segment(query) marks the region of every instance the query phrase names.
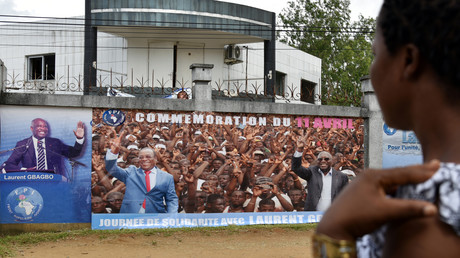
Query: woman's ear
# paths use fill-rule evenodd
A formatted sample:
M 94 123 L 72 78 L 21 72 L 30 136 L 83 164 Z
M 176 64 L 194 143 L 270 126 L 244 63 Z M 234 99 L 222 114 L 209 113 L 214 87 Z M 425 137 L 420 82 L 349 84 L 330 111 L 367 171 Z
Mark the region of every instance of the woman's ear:
M 408 44 L 403 47 L 402 52 L 404 56 L 403 78 L 407 80 L 411 80 L 416 78 L 420 74 L 421 64 L 420 53 L 418 47 L 413 44 Z

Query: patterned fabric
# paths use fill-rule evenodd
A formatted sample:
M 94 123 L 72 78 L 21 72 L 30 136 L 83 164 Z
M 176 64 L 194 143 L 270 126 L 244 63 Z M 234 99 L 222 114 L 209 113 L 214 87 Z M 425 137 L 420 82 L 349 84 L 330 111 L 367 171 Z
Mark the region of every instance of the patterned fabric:
M 442 163 L 440 168 L 430 179 L 423 183 L 415 185 L 410 185 L 399 187 L 395 197 L 397 198 L 423 200 L 434 203 L 438 200 L 438 208 L 440 220 L 452 226 L 456 233 L 460 236 L 460 164 L 450 163 Z M 386 232 L 387 226 L 383 226 L 371 234 L 366 235 L 357 241 L 357 245 L 358 257 L 362 258 L 366 257 L 373 258 L 381 257 L 385 240 L 384 236 Z
M 41 140 L 38 140 L 37 144 L 38 148 L 38 153 L 37 166 L 37 170 L 45 170 L 46 166 L 45 165 L 45 156 L 43 144 Z

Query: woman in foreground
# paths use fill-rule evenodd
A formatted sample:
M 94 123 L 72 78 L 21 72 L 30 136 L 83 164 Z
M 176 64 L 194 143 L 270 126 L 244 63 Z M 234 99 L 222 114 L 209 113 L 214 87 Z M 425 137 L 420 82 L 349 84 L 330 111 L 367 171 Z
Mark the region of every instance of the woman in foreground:
M 460 0 L 385 0 L 377 20 L 377 29 L 373 47 L 375 58 L 371 68 L 371 79 L 386 122 L 391 127 L 404 130 L 414 130 L 422 146 L 425 163 L 424 165 L 386 170 L 368 170 L 347 187 L 333 203 L 318 226 L 314 241 L 315 256 L 328 257 L 354 257 L 357 253 L 359 257 L 460 257 L 460 73 L 459 69 L 460 55 Z

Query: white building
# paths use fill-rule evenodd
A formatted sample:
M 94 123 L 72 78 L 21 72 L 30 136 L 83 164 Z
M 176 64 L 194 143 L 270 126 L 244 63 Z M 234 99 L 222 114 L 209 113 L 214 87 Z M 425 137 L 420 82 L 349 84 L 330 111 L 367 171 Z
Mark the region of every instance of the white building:
M 8 70 L 7 82 L 5 86 L 7 91 L 38 91 L 68 94 L 105 94 L 106 88 L 116 88 L 136 95 L 135 89 L 162 90 L 158 95 L 169 95 L 172 88 L 192 88 L 190 65 L 196 63 L 213 64 L 211 84 L 214 90 L 224 92 L 226 96 L 235 96 L 243 92 L 257 95 L 274 93 L 280 97 L 275 99 L 300 100 L 320 105 L 319 99 L 313 97 L 320 95 L 321 59 L 275 41 L 275 14 L 264 10 L 241 5 L 211 0 L 171 0 L 149 1 L 113 1 L 93 0 L 87 12 L 92 19 L 87 23 L 85 41 L 85 17 L 47 20 L 1 25 L 0 30 L 3 36 L 0 45 L 0 58 Z

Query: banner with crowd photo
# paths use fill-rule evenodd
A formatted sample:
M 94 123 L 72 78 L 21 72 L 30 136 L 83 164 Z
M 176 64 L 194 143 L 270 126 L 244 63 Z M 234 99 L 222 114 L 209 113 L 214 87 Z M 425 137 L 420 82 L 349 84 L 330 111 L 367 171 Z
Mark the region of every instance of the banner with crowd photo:
M 230 113 L 109 109 L 93 109 L 92 132 L 92 179 L 91 186 L 93 219 L 92 224 L 94 229 L 130 228 L 130 224 L 105 224 L 119 218 L 123 221 L 140 218 L 145 219 L 141 227 L 163 227 L 163 223 L 147 223 L 151 216 L 159 216 L 166 221 L 170 218 L 186 221 L 202 216 L 225 217 L 224 213 L 249 212 L 270 212 L 294 215 L 291 211 L 301 212 L 307 219 L 310 213 L 303 213 L 306 195 L 306 181 L 297 177 L 290 167 L 297 140 L 301 138 L 305 145 L 301 165 L 306 167 L 316 164 L 316 156 L 323 151 L 329 151 L 333 157 L 331 166 L 353 178 L 363 169 L 364 159 L 363 139 L 364 134 L 363 119 L 359 118 Z M 137 202 L 137 206 L 145 205 L 145 194 L 134 200 L 133 193 L 125 184 L 124 180 L 113 176 L 106 169 L 105 157 L 111 148 L 111 143 L 118 138 L 120 149 L 116 161 L 116 166 L 125 169 L 139 167 L 139 151 L 147 147 L 154 149 L 157 167 L 173 176 L 176 195 L 179 197 L 178 214 L 137 214 L 147 211 L 142 208 L 120 215 L 124 202 Z M 259 184 L 268 184 L 269 191 L 265 191 L 255 203 L 250 202 L 253 194 L 254 186 Z M 249 225 L 257 215 L 231 216 Z M 139 179 L 136 187 L 145 187 L 144 179 Z M 279 200 L 275 195 L 280 195 L 283 200 Z M 296 223 L 308 221 L 299 219 Z M 125 194 L 131 196 L 126 201 Z
M 411 165 L 416 164 L 421 164 L 423 160 L 421 144 L 419 142 L 414 132 L 412 131 L 406 131 L 394 129 L 385 124 L 383 125 L 382 144 L 383 148 L 382 165 L 383 168 L 399 167 Z
M 90 191 L 91 175 L 91 109 L 71 108 L 8 106 L 0 106 L 0 224 L 29 223 L 89 223 L 91 219 L 91 195 Z

